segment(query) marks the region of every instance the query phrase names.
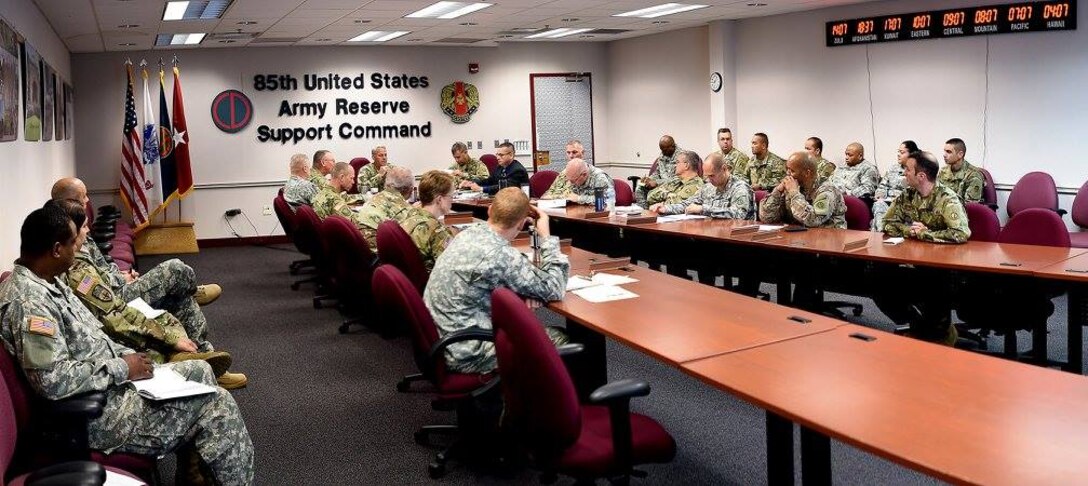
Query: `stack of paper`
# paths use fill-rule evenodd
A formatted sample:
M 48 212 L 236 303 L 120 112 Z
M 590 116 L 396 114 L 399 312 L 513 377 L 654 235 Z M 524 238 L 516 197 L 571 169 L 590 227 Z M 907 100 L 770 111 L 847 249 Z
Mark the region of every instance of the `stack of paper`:
M 620 215 L 638 215 L 642 214 L 645 210 L 641 207 L 637 205 L 632 205 L 628 206 L 618 206 L 614 208 L 615 214 Z
M 212 393 L 216 391 L 214 387 L 197 382 L 189 381 L 175 371 L 167 367 L 157 366 L 154 370 L 154 376 L 149 379 L 129 382 L 136 388 L 139 395 L 147 399 L 156 401 Z
M 634 298 L 638 297 L 638 295 L 620 287 L 612 285 L 598 285 L 573 291 L 573 293 L 586 300 L 592 303 L 600 303 Z
M 659 217 L 657 221 L 660 223 L 676 222 L 680 221 L 691 220 L 707 219 L 707 216 L 702 215 L 684 214 L 677 214 L 664 216 Z
M 590 277 L 575 275 L 569 278 L 566 290 L 571 291 L 594 286 L 605 285 L 620 285 L 638 282 L 638 280 L 630 277 L 599 272 L 594 274 Z
M 565 208 L 568 201 L 565 199 L 541 199 L 536 202 L 539 209 L 546 209 Z
M 571 277 L 568 281 L 566 290 L 571 292 L 588 301 L 595 303 L 634 298 L 639 295 L 618 286 L 620 285 L 638 282 L 638 280 L 627 276 L 598 272 L 589 277 L 577 275 Z
M 165 310 L 157 309 L 153 308 L 141 298 L 139 297 L 127 303 L 127 305 L 138 310 L 148 319 L 155 319 L 165 313 Z

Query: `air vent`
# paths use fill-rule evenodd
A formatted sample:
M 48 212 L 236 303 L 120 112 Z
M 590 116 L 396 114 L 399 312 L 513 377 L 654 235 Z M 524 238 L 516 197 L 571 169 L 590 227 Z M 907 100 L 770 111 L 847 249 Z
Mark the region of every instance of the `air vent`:
M 236 41 L 253 39 L 260 33 L 256 32 L 226 32 L 224 33 L 213 33 L 208 35 L 208 39 L 217 41 L 220 40 L 234 40 Z
M 545 30 L 545 28 L 515 28 L 510 30 L 499 32 L 498 35 L 517 35 L 530 34 L 538 32 Z
M 593 35 L 614 35 L 626 33 L 632 31 L 629 29 L 594 29 L 592 32 Z
M 470 44 L 486 40 L 488 39 L 466 38 L 442 38 L 433 42 L 439 43 L 460 44 Z
M 300 37 L 259 37 L 252 40 L 250 44 L 281 44 L 296 43 L 304 39 Z

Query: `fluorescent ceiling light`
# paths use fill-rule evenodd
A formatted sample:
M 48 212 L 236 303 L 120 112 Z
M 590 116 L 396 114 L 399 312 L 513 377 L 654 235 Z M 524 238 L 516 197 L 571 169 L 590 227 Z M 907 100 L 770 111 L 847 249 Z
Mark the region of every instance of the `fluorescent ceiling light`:
M 189 3 L 188 1 L 171 1 L 173 2 L 168 2 L 163 16 L 163 21 L 181 20 L 184 16 L 185 12 L 188 7 Z
M 651 7 L 612 15 L 618 17 L 630 17 L 653 18 L 680 13 L 708 7 L 708 5 L 687 4 L 673 3 L 667 3 Z
M 202 20 L 219 19 L 230 5 L 232 0 L 194 0 L 192 1 L 173 1 L 167 2 L 163 17 L 163 21 L 186 20 Z
M 409 34 L 409 31 L 370 31 L 350 39 L 347 42 L 384 42 Z
M 452 1 L 439 1 L 429 6 L 405 16 L 405 18 L 426 18 L 453 19 L 494 5 L 490 3 L 454 2 Z
M 593 28 L 558 28 L 525 37 L 526 39 L 543 38 L 559 38 L 577 34 L 594 30 Z
M 184 33 L 180 34 L 157 34 L 155 42 L 155 46 L 180 45 L 198 45 L 205 37 L 207 33 Z

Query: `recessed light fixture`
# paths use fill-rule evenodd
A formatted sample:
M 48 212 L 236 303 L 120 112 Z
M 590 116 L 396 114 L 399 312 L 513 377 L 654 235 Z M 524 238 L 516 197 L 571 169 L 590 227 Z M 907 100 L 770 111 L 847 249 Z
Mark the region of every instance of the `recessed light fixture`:
M 429 6 L 405 16 L 405 18 L 425 18 L 454 19 L 489 7 L 494 4 L 491 3 L 454 2 L 452 1 L 439 1 Z
M 348 40 L 348 42 L 385 42 L 410 33 L 409 31 L 369 31 Z
M 195 0 L 193 1 L 171 1 L 167 2 L 163 15 L 162 20 L 166 21 L 181 20 L 200 20 L 219 19 L 230 5 L 232 0 Z
M 478 24 L 474 22 L 465 22 L 458 25 L 463 26 L 477 26 Z
M 668 3 L 651 7 L 612 15 L 618 17 L 630 17 L 653 18 L 680 13 L 708 7 L 708 5 L 694 4 Z
M 195 45 L 200 43 L 206 35 L 206 33 L 185 33 L 181 34 L 157 34 L 155 44 L 156 46 L 177 45 Z
M 527 36 L 526 39 L 545 38 L 559 38 L 595 30 L 591 28 L 581 28 L 577 29 L 573 28 L 558 28 Z
M 243 21 L 236 22 L 236 25 L 244 25 L 242 26 L 254 25 L 258 23 L 255 21 L 241 20 Z
M 117 28 L 126 29 L 136 28 L 140 26 L 139 24 L 122 24 L 117 26 L 119 27 Z

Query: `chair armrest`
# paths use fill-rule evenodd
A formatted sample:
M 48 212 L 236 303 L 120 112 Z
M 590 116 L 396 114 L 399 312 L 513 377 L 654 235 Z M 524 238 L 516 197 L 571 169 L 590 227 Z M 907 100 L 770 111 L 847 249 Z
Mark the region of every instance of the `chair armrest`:
M 38 469 L 27 477 L 24 484 L 28 486 L 81 486 L 102 485 L 106 479 L 106 469 L 100 464 L 89 461 L 70 461 Z
M 650 387 L 646 382 L 630 379 L 611 382 L 598 388 L 589 397 L 590 403 L 607 405 L 609 409 L 616 472 L 627 475 L 632 473 L 632 435 L 629 404 L 631 398 L 645 396 L 650 393 Z
M 570 343 L 556 347 L 557 351 L 560 357 L 564 358 L 578 354 L 584 351 L 584 345 L 580 343 Z
M 610 403 L 619 400 L 627 401 L 631 398 L 647 396 L 650 392 L 650 387 L 647 382 L 631 379 L 612 381 L 598 388 L 589 396 L 590 403 L 610 405 Z
M 989 203 L 985 205 L 996 212 L 998 210 L 999 206 L 998 204 L 994 203 Z
M 105 241 L 96 245 L 103 254 L 108 254 L 113 248 L 113 244 L 109 241 Z M 99 235 L 93 235 L 97 239 Z
M 492 330 L 484 329 L 477 327 L 472 327 L 450 333 L 438 340 L 432 347 L 428 356 L 432 361 L 436 359 L 442 359 L 442 354 L 449 345 L 460 342 L 467 341 L 485 341 L 494 342 L 494 334 Z
M 1059 208 L 1055 210 L 1057 212 L 1059 216 L 1063 216 L 1067 214 L 1068 213 L 1066 210 Z
M 62 400 L 50 401 L 43 401 L 43 406 L 47 415 L 54 416 L 60 416 L 66 418 L 84 419 L 88 421 L 98 418 L 102 415 L 105 402 L 105 394 L 101 392 L 91 392 Z

